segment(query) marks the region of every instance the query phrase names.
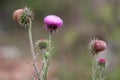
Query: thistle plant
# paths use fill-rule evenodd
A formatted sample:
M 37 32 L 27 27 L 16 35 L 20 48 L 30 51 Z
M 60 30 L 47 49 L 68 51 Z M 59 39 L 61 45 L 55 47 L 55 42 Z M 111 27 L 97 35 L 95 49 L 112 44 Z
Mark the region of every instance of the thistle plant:
M 52 54 L 51 52 L 53 48 L 52 43 L 52 33 L 56 31 L 58 31 L 59 27 L 61 27 L 63 24 L 63 22 L 61 18 L 55 15 L 49 15 L 44 18 L 44 22 L 46 26 L 45 27 L 48 32 L 48 38 L 49 36 L 48 40 L 49 46 L 48 44 L 48 49 L 46 50 L 42 49 L 43 59 L 43 68 L 41 72 L 42 76 L 43 79 L 41 80 L 47 80 L 48 70 L 49 65 L 49 61 L 50 57 Z
M 101 54 L 99 53 L 105 50 L 107 46 L 105 42 L 101 40 L 95 39 L 93 40 L 91 40 L 89 44 L 89 49 L 90 53 L 92 56 L 92 80 L 105 80 L 106 76 L 103 76 L 103 71 L 105 71 L 107 66 L 107 64 L 106 66 L 107 62 L 106 59 L 102 58 L 101 58 L 97 60 L 95 59 L 98 54 Z
M 47 40 L 43 39 L 45 40 L 41 39 L 37 41 L 36 41 L 35 45 L 38 49 L 39 50 L 41 51 L 37 53 L 39 54 L 42 53 L 42 60 L 41 64 L 42 62 L 42 67 L 39 75 L 40 75 L 41 78 L 39 79 L 43 80 L 47 80 L 48 69 L 49 63 L 49 58 L 50 52 L 47 50 L 49 50 L 49 46 L 51 43 Z M 37 58 L 37 55 L 36 56 Z
M 46 25 L 45 28 L 48 32 L 49 37 L 47 41 L 47 39 L 41 39 L 36 41 L 35 44 L 33 43 L 32 34 L 32 28 L 33 12 L 30 10 L 32 9 L 30 9 L 26 7 L 26 8 L 16 10 L 13 14 L 13 20 L 17 22 L 20 25 L 24 27 L 28 27 L 28 32 L 30 44 L 31 53 L 33 61 L 34 70 L 36 75 L 31 79 L 34 80 L 47 80 L 48 78 L 48 72 L 49 64 L 50 56 L 52 55 L 51 51 L 53 50 L 52 39 L 52 33 L 56 32 L 63 24 L 63 20 L 59 17 L 55 15 L 49 15 L 45 17 L 43 21 L 44 21 L 45 25 Z M 42 55 L 42 61 L 39 61 L 42 63 L 42 67 L 40 70 L 37 64 L 37 60 L 36 60 L 39 55 Z
M 34 70 L 35 74 L 35 76 L 33 76 L 32 80 L 48 80 L 48 73 L 50 58 L 51 57 L 53 48 L 54 48 L 52 44 L 52 34 L 59 31 L 59 30 L 62 26 L 63 24 L 63 20 L 59 17 L 55 15 L 49 15 L 45 17 L 44 18 L 43 20 L 45 24 L 45 28 L 48 33 L 48 39 L 41 39 L 37 40 L 34 44 L 33 42 L 32 33 L 32 22 L 34 14 L 33 13 L 30 8 L 24 7 L 26 8 L 16 10 L 15 12 L 14 10 L 13 16 L 13 20 L 19 24 L 21 26 L 26 27 L 28 28 L 28 32 L 30 45 L 31 52 L 33 63 Z M 91 40 L 89 44 L 89 51 L 92 56 L 92 80 L 104 80 L 106 79 L 106 75 L 105 77 L 103 71 L 105 71 L 107 67 L 107 60 L 103 58 L 101 58 L 97 60 L 95 59 L 98 54 L 99 54 L 106 49 L 107 46 L 105 42 L 101 40 L 97 39 L 93 39 L 95 40 Z M 42 66 L 40 69 L 37 64 L 37 59 L 39 55 L 42 55 L 42 60 L 38 62 L 41 62 Z

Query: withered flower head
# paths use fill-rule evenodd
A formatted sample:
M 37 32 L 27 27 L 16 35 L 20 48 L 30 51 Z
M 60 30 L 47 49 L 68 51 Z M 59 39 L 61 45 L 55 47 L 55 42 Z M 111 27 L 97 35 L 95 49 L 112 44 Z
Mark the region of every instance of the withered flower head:
M 26 7 L 22 9 L 18 9 L 13 12 L 13 20 L 20 24 L 21 26 L 25 26 L 25 27 L 29 25 L 31 19 L 32 21 L 33 19 L 33 14 L 30 8 Z

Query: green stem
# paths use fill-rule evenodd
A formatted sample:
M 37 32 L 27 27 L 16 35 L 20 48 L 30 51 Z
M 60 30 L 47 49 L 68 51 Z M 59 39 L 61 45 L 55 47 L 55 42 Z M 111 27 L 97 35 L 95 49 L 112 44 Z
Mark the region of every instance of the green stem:
M 93 56 L 92 58 L 92 80 L 96 80 L 96 67 Z
M 52 35 L 51 34 L 53 33 L 49 32 L 49 37 L 48 35 L 49 39 L 49 43 L 50 41 L 48 51 L 50 54 L 51 48 L 52 44 L 51 46 L 52 42 Z
M 100 67 L 99 72 L 99 80 L 102 80 L 102 69 Z
M 52 35 L 51 34 L 53 33 L 49 32 L 49 40 L 51 43 L 52 39 Z
M 45 59 L 45 71 L 44 80 L 48 79 L 47 78 L 48 73 L 49 61 L 49 57 L 50 55 L 46 58 Z M 48 53 L 50 54 L 51 48 L 51 43 L 52 45 L 51 41 L 52 43 L 52 37 L 50 32 L 49 35 L 49 40 L 50 44 L 49 42 Z
M 42 66 L 41 77 L 42 80 L 47 80 L 48 72 L 49 63 L 49 59 L 50 55 L 49 56 L 51 49 L 51 33 L 49 33 L 49 43 L 48 50 L 44 49 L 42 51 L 43 62 Z
M 48 70 L 49 62 L 47 57 L 45 60 L 45 71 L 44 80 L 47 80 Z
M 47 79 L 48 72 L 49 62 L 47 60 L 46 67 L 45 76 L 45 80 Z
M 49 64 L 48 60 L 47 51 L 46 50 L 42 50 L 43 61 L 41 74 L 42 80 L 47 80 L 48 68 L 48 64 Z
M 40 80 L 39 74 L 39 70 L 37 66 L 35 53 L 33 44 L 32 35 L 32 22 L 30 18 L 29 20 L 29 27 L 28 31 L 30 44 L 31 51 L 33 62 L 34 69 L 37 76 L 38 80 Z

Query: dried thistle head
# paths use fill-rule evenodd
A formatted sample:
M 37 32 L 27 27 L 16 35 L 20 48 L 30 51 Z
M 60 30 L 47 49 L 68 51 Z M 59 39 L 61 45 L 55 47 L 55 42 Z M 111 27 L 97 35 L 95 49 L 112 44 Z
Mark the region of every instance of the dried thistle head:
M 95 55 L 100 52 L 105 50 L 107 46 L 105 42 L 101 40 L 95 39 L 94 39 L 90 41 L 89 45 L 89 49 L 90 53 L 93 53 L 91 54 Z
M 33 20 L 33 14 L 30 8 L 26 7 L 22 9 L 18 9 L 13 12 L 13 20 L 15 21 L 22 26 L 26 26 L 25 27 L 29 25 L 29 21 L 30 19 Z

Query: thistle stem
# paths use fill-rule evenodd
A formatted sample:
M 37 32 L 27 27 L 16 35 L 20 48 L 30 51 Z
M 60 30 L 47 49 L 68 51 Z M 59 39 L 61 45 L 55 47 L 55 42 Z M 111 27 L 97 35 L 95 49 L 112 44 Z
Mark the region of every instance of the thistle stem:
M 47 78 L 47 70 L 48 72 L 47 68 L 48 58 L 46 57 L 46 53 L 47 51 L 43 49 L 42 52 L 43 62 L 42 67 L 41 71 L 42 69 L 41 74 L 41 76 L 42 80 L 46 80 Z
M 39 70 L 36 62 L 36 58 L 34 48 L 32 37 L 32 22 L 30 18 L 29 20 L 29 27 L 28 32 L 29 36 L 30 46 L 32 56 L 34 69 L 37 76 L 38 80 L 40 80 L 39 74 Z
M 49 56 L 51 49 L 51 42 L 52 36 L 51 38 L 51 33 L 49 33 L 49 43 L 48 50 L 43 49 L 42 52 L 43 58 L 43 62 L 41 74 L 42 76 L 42 80 L 47 80 L 48 71 L 49 65 L 49 60 L 50 54 Z
M 102 69 L 100 67 L 99 72 L 99 80 L 102 80 Z
M 48 57 L 44 56 L 44 80 L 47 80 L 48 70 L 49 62 Z M 46 56 L 46 51 L 45 54 Z
M 45 69 L 45 73 L 44 80 L 48 79 L 47 78 L 48 73 L 49 61 L 49 57 L 50 55 L 45 59 L 46 64 Z M 49 40 L 50 44 L 49 42 L 48 53 L 50 54 L 51 46 L 52 42 L 51 44 L 52 40 L 52 37 L 50 32 L 49 34 Z
M 52 37 L 51 34 L 53 33 L 49 32 L 49 37 L 48 35 L 49 39 L 50 43 L 52 41 Z M 50 44 L 49 47 L 51 46 Z
M 94 58 L 92 58 L 92 80 L 96 80 L 96 66 L 94 60 Z

